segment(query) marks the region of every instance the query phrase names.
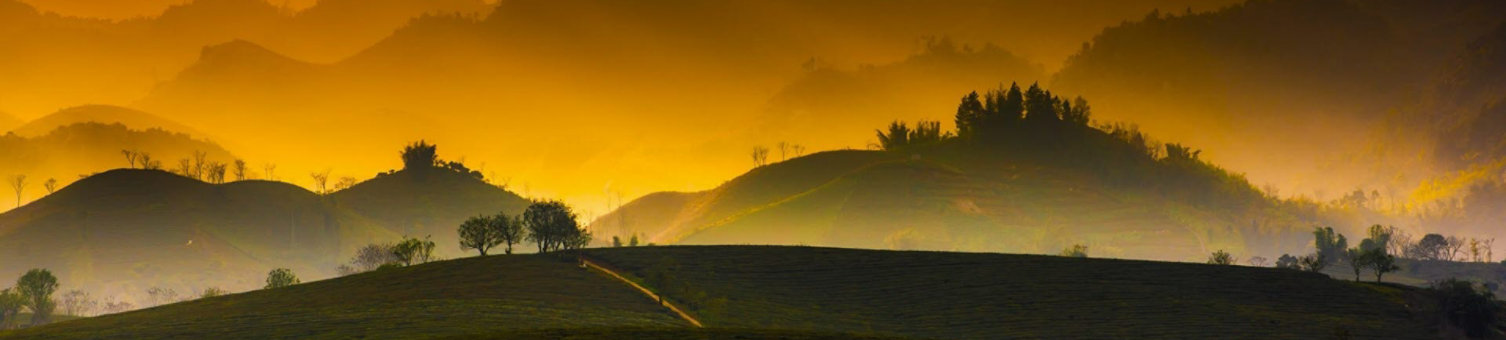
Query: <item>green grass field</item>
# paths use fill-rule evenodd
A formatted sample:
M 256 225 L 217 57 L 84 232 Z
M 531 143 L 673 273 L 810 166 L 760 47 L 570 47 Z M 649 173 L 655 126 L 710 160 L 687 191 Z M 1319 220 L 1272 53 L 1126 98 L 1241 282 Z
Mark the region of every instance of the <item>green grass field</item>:
M 1178 263 L 976 253 L 908 252 L 802 247 L 740 246 L 679 246 L 590 249 L 583 254 L 660 293 L 708 326 L 695 328 L 627 285 L 598 272 L 583 270 L 571 259 L 552 255 L 517 255 L 459 259 L 188 302 L 120 314 L 67 321 L 31 329 L 0 333 L 0 338 L 477 338 L 730 338 L 753 339 L 856 338 L 1326 338 L 1432 338 L 1437 334 L 1423 313 L 1406 306 L 1418 303 L 1416 288 L 1334 280 L 1323 275 L 1275 269 Z
M 394 338 L 463 336 L 480 334 L 505 335 L 517 329 L 686 328 L 685 323 L 623 284 L 550 256 L 520 255 L 459 259 L 403 268 L 391 269 L 287 287 L 205 299 L 113 315 L 63 322 L 4 335 L 69 339 L 128 338 L 253 338 L 260 339 L 300 337 L 329 338 L 375 337 Z
M 703 247 L 650 247 L 589 250 L 590 256 L 647 281 L 710 327 L 770 328 L 844 332 L 929 338 L 1284 338 L 1317 339 L 1346 333 L 1355 338 L 1431 338 L 1430 333 L 1401 302 L 1412 288 L 1346 282 L 1315 274 L 1275 269 L 1141 261 L 1067 258 L 1048 256 L 927 252 L 900 252 L 798 247 L 711 246 Z

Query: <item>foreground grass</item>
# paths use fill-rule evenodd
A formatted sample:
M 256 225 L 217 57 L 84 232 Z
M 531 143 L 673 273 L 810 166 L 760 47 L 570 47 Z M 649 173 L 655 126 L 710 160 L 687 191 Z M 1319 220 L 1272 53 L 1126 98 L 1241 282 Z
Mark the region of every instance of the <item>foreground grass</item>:
M 105 338 L 349 338 L 366 337 L 401 338 L 485 335 L 501 336 L 523 330 L 613 328 L 617 327 L 670 328 L 685 327 L 685 323 L 628 287 L 551 256 L 515 255 L 469 258 L 380 271 L 282 288 L 198 300 L 125 313 L 64 322 L 8 333 L 0 336 L 94 339 Z
M 589 250 L 588 255 L 633 275 L 685 307 L 709 327 L 763 328 L 875 334 L 930 338 L 1374 338 L 1431 338 L 1433 333 L 1406 308 L 1397 290 L 1411 288 L 1383 287 L 1333 280 L 1323 275 L 1275 269 L 1160 262 L 1065 258 L 1049 256 L 925 252 L 898 252 L 800 247 L 711 246 L 703 247 L 645 247 Z
M 693 328 L 627 285 L 556 256 L 520 255 L 459 259 L 158 307 L 134 312 L 75 320 L 1 334 L 0 338 L 257 338 L 503 338 L 650 339 L 1041 338 L 1250 338 L 1268 339 L 1379 338 L 1393 339 L 1432 338 L 1439 333 L 1424 320 L 1428 314 L 1406 306 L 1424 304 L 1415 288 L 1334 280 L 1318 274 L 1263 268 L 1023 255 L 883 251 L 801 247 L 707 246 L 592 249 L 582 253 L 661 293 L 705 323 L 706 329 Z

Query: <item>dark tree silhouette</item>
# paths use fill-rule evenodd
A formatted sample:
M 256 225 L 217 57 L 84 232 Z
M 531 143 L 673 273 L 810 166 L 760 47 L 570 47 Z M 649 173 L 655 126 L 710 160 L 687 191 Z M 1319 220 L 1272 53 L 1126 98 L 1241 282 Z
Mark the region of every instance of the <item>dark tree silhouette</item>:
M 1231 254 L 1223 250 L 1218 250 L 1211 254 L 1207 262 L 1208 264 L 1221 265 L 1234 265 L 1236 261 Z
M 498 213 L 489 220 L 489 227 L 496 231 L 504 247 L 504 254 L 512 254 L 513 250 L 513 245 L 522 243 L 524 240 L 524 228 L 521 216 L 509 216 L 504 213 Z
M 536 244 L 540 253 L 569 249 L 574 249 L 582 247 L 589 242 L 591 236 L 579 226 L 576 215 L 567 205 L 559 201 L 540 201 L 534 203 L 527 208 L 523 214 L 522 220 L 528 230 L 528 239 Z
M 1414 248 L 1418 258 L 1425 260 L 1445 260 L 1447 257 L 1447 250 L 1449 243 L 1447 238 L 1440 234 L 1427 234 L 1422 238 Z
M 1343 235 L 1335 232 L 1331 227 L 1319 227 L 1314 230 L 1315 242 L 1315 247 L 1321 258 L 1330 261 L 1336 261 L 1345 258 L 1348 247 L 1347 241 Z
M 410 266 L 416 263 L 427 263 L 432 257 L 432 252 L 436 244 L 427 237 L 424 239 L 419 239 L 411 237 L 407 237 L 392 247 L 392 251 L 397 260 L 405 266 Z
M 277 268 L 269 272 L 266 281 L 265 289 L 271 289 L 285 287 L 300 283 L 300 281 L 294 273 L 290 269 L 284 268 Z
M 15 289 L 7 288 L 0 291 L 0 330 L 12 328 L 18 325 L 19 321 L 17 317 L 21 309 L 27 305 L 27 298 Z
M 49 271 L 45 269 L 31 269 L 17 280 L 16 289 L 25 298 L 27 305 L 33 312 L 31 321 L 33 325 L 40 325 L 47 322 L 50 318 L 55 305 L 51 298 L 52 294 L 58 289 L 58 283 L 56 277 Z
M 1365 261 L 1368 266 L 1376 275 L 1376 282 L 1381 282 L 1382 276 L 1386 273 L 1395 271 L 1400 269 L 1395 262 L 1395 256 L 1386 253 L 1380 250 L 1372 250 L 1367 253 L 1368 259 Z
M 439 162 L 436 145 L 427 143 L 423 140 L 408 145 L 401 151 L 401 157 L 403 161 L 405 170 L 412 170 L 421 171 L 430 169 L 436 167 Z
M 27 175 L 16 175 L 11 178 L 8 182 L 13 189 L 15 193 L 16 197 L 16 206 L 20 207 L 22 201 L 22 197 L 26 183 Z
M 459 226 L 459 242 L 462 250 L 472 249 L 477 250 L 480 256 L 486 256 L 488 250 L 494 247 L 502 242 L 500 230 L 494 229 L 492 225 L 492 217 L 486 216 L 476 216 L 468 219 Z

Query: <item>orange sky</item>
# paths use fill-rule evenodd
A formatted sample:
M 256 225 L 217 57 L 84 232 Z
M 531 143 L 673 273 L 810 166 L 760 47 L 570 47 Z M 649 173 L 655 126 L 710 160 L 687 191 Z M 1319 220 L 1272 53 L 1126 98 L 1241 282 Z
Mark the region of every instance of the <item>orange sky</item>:
M 751 168 L 748 149 L 788 142 L 802 145 L 807 152 L 868 146 L 874 129 L 894 119 L 949 121 L 958 95 L 1010 81 L 1041 81 L 1102 28 L 1141 17 L 1156 7 L 1200 11 L 1218 9 L 1229 1 L 973 1 L 921 6 L 904 10 L 849 0 L 822 2 L 729 1 L 685 2 L 677 6 L 644 6 L 629 2 L 599 1 L 517 1 L 497 18 L 435 19 L 403 29 L 406 19 L 379 26 L 347 18 L 305 22 L 237 22 L 253 16 L 219 17 L 213 10 L 150 25 L 100 29 L 112 38 L 100 41 L 65 31 L 24 51 L 32 64 L 9 65 L 32 73 L 0 98 L 24 98 L 0 103 L 0 110 L 30 120 L 73 105 L 104 104 L 136 108 L 197 129 L 254 164 L 277 163 L 280 179 L 307 186 L 308 173 L 331 168 L 335 176 L 364 178 L 397 166 L 395 152 L 404 143 L 422 138 L 439 143 L 442 157 L 465 160 L 521 193 L 564 198 L 597 215 L 607 211 L 609 200 L 629 199 L 660 190 L 706 190 Z M 895 102 L 858 109 L 809 107 L 846 88 L 797 87 L 810 77 L 801 66 L 814 57 L 817 65 L 897 86 L 847 96 L 905 94 Z M 112 19 L 149 17 L 183 1 L 23 0 L 47 12 Z M 972 48 L 993 44 L 1021 58 L 1019 62 L 994 57 L 971 64 L 904 64 L 923 49 L 926 37 L 947 36 Z M 367 34 L 359 44 L 344 40 L 345 30 Z M 315 4 L 314 0 L 278 2 L 299 10 Z M 883 70 L 866 76 L 857 70 Z

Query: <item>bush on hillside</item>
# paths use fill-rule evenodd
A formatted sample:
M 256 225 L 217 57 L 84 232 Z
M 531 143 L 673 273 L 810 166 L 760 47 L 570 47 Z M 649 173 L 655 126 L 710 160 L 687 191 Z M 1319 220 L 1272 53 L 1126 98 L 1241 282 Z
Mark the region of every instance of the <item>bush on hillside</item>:
M 1451 278 L 1432 283 L 1429 289 L 1439 303 L 1440 313 L 1452 325 L 1465 331 L 1468 336 L 1475 338 L 1482 338 L 1493 332 L 1497 317 L 1502 311 L 1500 301 L 1495 300 L 1493 293 L 1484 287 L 1468 281 Z

